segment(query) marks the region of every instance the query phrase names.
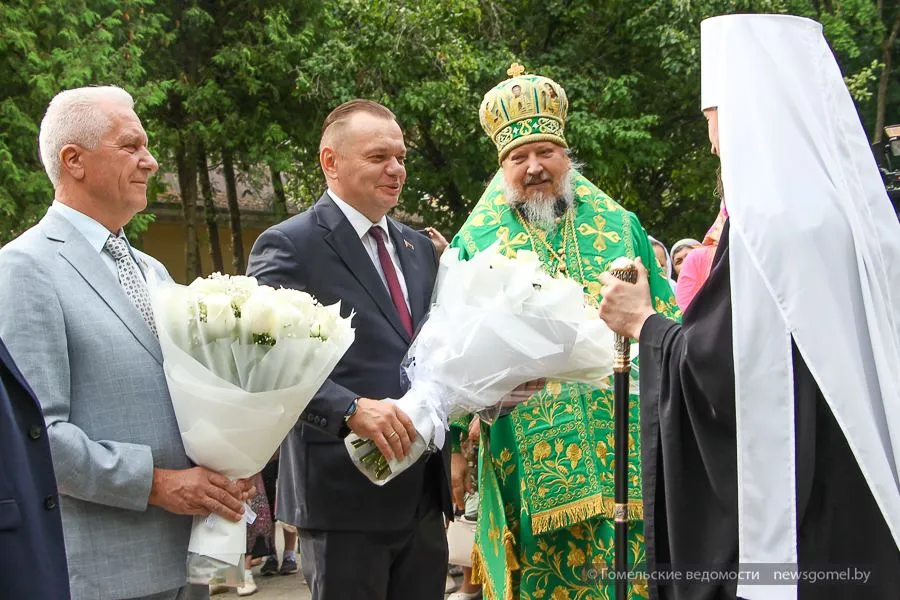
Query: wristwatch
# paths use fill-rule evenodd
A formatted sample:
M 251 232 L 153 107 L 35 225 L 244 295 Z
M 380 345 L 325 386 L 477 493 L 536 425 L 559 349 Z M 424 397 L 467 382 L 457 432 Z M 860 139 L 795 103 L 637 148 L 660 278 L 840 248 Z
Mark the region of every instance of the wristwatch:
M 359 396 L 352 401 L 345 414 L 344 419 L 345 423 L 348 422 L 351 417 L 356 414 L 358 408 L 358 404 Z

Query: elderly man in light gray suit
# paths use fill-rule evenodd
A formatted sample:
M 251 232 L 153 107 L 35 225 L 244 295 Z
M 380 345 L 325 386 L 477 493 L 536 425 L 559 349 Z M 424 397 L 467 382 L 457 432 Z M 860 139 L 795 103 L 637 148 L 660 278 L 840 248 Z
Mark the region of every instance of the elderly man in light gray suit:
M 147 137 L 128 93 L 112 86 L 65 90 L 52 100 L 39 130 L 41 158 L 55 189 L 54 202 L 40 223 L 0 250 L 0 334 L 35 392 L 45 416 L 60 496 L 45 498 L 44 509 L 61 511 L 73 600 L 141 599 L 180 600 L 208 597 L 208 587 L 186 585 L 186 558 L 192 515 L 216 514 L 238 521 L 249 486 L 191 464 L 185 454 L 166 383 L 145 277 L 150 270 L 165 278 L 169 277 L 161 263 L 130 247 L 121 230 L 146 204 L 146 182 L 159 166 L 147 148 Z

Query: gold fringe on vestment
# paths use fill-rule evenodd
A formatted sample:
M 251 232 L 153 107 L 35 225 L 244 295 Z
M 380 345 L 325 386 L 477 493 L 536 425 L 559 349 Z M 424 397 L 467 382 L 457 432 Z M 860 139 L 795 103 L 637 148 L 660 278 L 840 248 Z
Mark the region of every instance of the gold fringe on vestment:
M 487 566 L 478 543 L 474 545 L 472 553 L 472 564 L 471 583 L 483 585 L 483 595 L 486 600 L 515 600 L 512 587 L 512 572 L 520 568 L 517 558 L 514 535 L 507 529 L 502 537 L 506 556 L 506 564 L 504 569 L 505 587 L 505 594 L 503 598 L 498 597 L 487 571 Z
M 598 516 L 613 518 L 615 504 L 614 499 L 596 495 L 531 515 L 532 532 L 536 535 L 572 526 L 591 518 Z M 642 501 L 628 501 L 628 519 L 634 521 L 644 520 Z

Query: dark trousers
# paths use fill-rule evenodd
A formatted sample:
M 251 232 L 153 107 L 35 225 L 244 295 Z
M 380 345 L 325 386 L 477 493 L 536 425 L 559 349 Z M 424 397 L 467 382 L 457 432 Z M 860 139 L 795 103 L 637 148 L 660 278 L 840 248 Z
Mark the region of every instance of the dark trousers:
M 443 518 L 437 499 L 431 494 L 426 494 L 409 529 L 393 532 L 360 532 L 299 530 L 299 542 L 303 572 L 312 594 L 312 600 L 443 600 L 448 565 L 448 550 Z

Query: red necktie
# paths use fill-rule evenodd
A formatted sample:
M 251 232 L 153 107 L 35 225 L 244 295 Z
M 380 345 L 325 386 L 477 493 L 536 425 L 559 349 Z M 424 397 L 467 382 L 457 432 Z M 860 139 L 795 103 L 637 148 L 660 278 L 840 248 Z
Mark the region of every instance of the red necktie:
M 391 297 L 393 303 L 402 324 L 411 338 L 413 334 L 413 325 L 409 310 L 404 297 L 397 273 L 386 246 L 384 236 L 384 231 L 378 226 L 374 226 L 368 231 L 376 241 L 379 260 L 382 267 Z

